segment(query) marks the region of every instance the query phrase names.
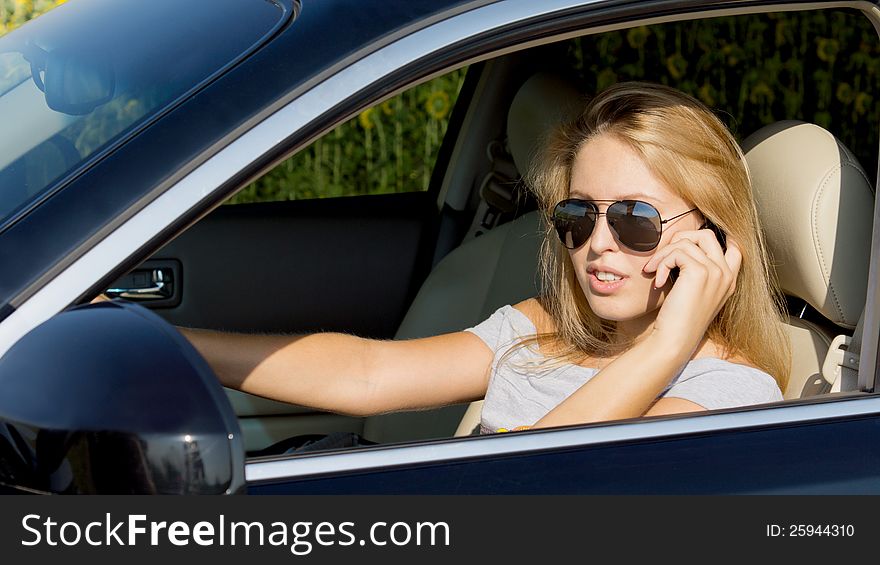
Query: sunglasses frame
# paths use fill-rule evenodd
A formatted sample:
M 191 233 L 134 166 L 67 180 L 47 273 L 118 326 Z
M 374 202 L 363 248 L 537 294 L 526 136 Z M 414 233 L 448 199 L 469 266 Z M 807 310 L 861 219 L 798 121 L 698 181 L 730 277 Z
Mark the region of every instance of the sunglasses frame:
M 551 217 L 551 222 L 563 246 L 569 249 L 577 249 L 586 243 L 591 236 L 600 216 L 607 215 L 609 208 L 618 203 L 634 203 L 646 205 L 656 213 L 659 223 L 656 241 L 649 249 L 635 249 L 623 241 L 620 235 L 613 225 L 608 224 L 620 244 L 636 252 L 646 252 L 653 251 L 659 244 L 662 237 L 664 224 L 699 209 L 693 208 L 669 218 L 663 219 L 656 207 L 648 202 L 633 199 L 615 200 L 593 200 L 574 198 L 569 198 L 561 201 L 555 205 Z M 572 202 L 581 204 L 592 205 L 593 211 L 587 211 L 578 221 L 585 219 L 589 213 L 594 216 L 593 227 L 582 243 L 570 247 L 567 245 L 560 231 L 557 222 L 557 213 L 562 206 Z M 605 212 L 600 212 L 595 203 L 608 202 L 613 203 L 608 206 Z

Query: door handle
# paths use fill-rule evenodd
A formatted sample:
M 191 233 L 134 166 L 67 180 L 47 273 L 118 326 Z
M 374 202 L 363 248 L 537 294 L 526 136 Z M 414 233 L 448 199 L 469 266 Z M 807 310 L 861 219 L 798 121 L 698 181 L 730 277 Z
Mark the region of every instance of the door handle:
M 135 301 L 167 300 L 172 297 L 174 289 L 173 271 L 169 268 L 138 269 L 129 274 L 125 281 L 130 285 L 111 287 L 104 292 L 109 298 L 122 298 Z

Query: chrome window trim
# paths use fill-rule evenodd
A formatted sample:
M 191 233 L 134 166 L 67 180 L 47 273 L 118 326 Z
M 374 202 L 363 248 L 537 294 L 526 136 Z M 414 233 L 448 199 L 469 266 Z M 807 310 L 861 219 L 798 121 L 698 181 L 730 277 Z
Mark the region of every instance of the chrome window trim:
M 698 433 L 740 430 L 744 428 L 793 423 L 802 424 L 829 419 L 875 415 L 880 413 L 880 397 L 861 395 L 836 401 L 810 404 L 774 405 L 747 410 L 636 420 L 613 425 L 514 432 L 477 438 L 469 437 L 395 446 L 358 448 L 345 452 L 296 456 L 266 461 L 255 460 L 246 463 L 245 476 L 248 484 L 314 476 L 343 472 L 361 472 L 399 467 L 416 464 L 466 461 L 481 457 L 526 455 L 541 452 L 664 437 L 672 437 Z
M 439 22 L 397 40 L 322 81 L 228 145 L 129 219 L 39 290 L 0 324 L 0 356 L 25 333 L 72 303 L 97 281 L 127 259 L 133 250 L 142 247 L 185 212 L 198 206 L 237 172 L 325 112 L 396 69 L 473 35 L 475 31 L 494 29 L 539 16 L 573 8 L 602 4 L 602 0 L 548 0 L 538 3 L 527 0 L 512 0 L 480 7 Z M 767 409 L 703 415 L 684 419 L 649 420 L 603 427 L 530 432 L 507 437 L 455 440 L 360 452 L 303 457 L 285 461 L 247 463 L 249 481 L 279 476 L 276 469 L 309 466 L 309 474 L 337 469 L 351 469 L 348 462 L 356 462 L 366 469 L 379 465 L 375 455 L 381 453 L 382 467 L 392 459 L 401 463 L 450 460 L 496 453 L 512 453 L 646 437 L 725 429 L 785 422 L 795 423 L 827 418 L 880 412 L 880 397 L 815 404 L 772 407 Z M 878 26 L 880 11 L 867 1 L 738 6 L 736 1 L 720 9 L 717 2 L 693 2 L 695 10 L 705 5 L 706 11 L 688 13 L 688 18 L 788 9 L 795 10 L 841 7 L 860 9 Z M 868 301 L 867 322 L 880 320 L 877 255 L 880 238 L 880 205 L 875 201 L 872 266 L 869 287 L 875 291 Z M 875 356 L 863 355 L 859 381 L 868 382 L 875 374 L 877 336 L 870 336 L 864 352 L 875 346 Z M 675 19 L 669 16 L 633 18 L 629 23 L 590 27 L 591 33 L 642 23 Z M 517 49 L 583 34 L 581 30 L 523 43 Z M 480 60 L 515 50 L 511 48 L 481 55 Z

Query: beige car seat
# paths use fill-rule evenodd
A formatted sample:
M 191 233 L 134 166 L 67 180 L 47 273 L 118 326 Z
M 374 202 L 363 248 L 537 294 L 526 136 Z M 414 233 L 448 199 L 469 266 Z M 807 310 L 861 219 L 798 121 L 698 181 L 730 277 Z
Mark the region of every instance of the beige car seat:
M 797 121 L 782 121 L 763 127 L 741 143 L 750 169 L 759 216 L 781 288 L 785 294 L 802 299 L 830 323 L 815 323 L 798 317 L 798 312 L 792 313 L 788 327 L 793 353 L 791 376 L 783 397 L 791 399 L 839 389 L 839 368 L 837 362 L 843 356 L 836 346 L 829 349 L 836 335 L 842 336 L 856 326 L 866 300 L 874 202 L 874 190 L 864 171 L 851 151 L 828 131 L 816 125 Z
M 484 320 L 501 306 L 521 301 L 539 293 L 536 273 L 537 257 L 543 233 L 537 212 L 530 212 L 461 245 L 439 262 L 421 287 L 396 334 L 396 339 L 410 339 L 463 330 Z M 511 103 L 507 121 L 508 145 L 518 171 L 525 171 L 538 146 L 538 141 L 549 129 L 583 105 L 583 95 L 568 82 L 554 75 L 539 72 L 531 77 L 520 87 Z M 462 404 L 429 411 L 395 413 L 365 418 L 363 435 L 368 439 L 384 443 L 388 442 L 452 436 L 469 406 Z

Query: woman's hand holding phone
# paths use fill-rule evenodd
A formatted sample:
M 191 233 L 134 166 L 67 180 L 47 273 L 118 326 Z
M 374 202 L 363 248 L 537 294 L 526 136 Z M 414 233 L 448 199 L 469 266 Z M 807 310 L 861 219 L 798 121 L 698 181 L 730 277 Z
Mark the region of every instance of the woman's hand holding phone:
M 715 231 L 706 229 L 683 231 L 675 233 L 669 243 L 655 253 L 642 270 L 646 273 L 655 273 L 655 288 L 664 288 L 665 298 L 655 321 L 652 338 L 662 340 L 671 347 L 682 348 L 682 354 L 687 353 L 687 359 L 700 343 L 708 326 L 734 291 L 737 277 L 742 261 L 742 255 L 736 242 L 728 238 L 726 242 L 720 241 Z M 679 273 L 674 285 L 669 274 L 676 268 Z M 726 252 L 722 247 L 722 243 L 726 244 Z

